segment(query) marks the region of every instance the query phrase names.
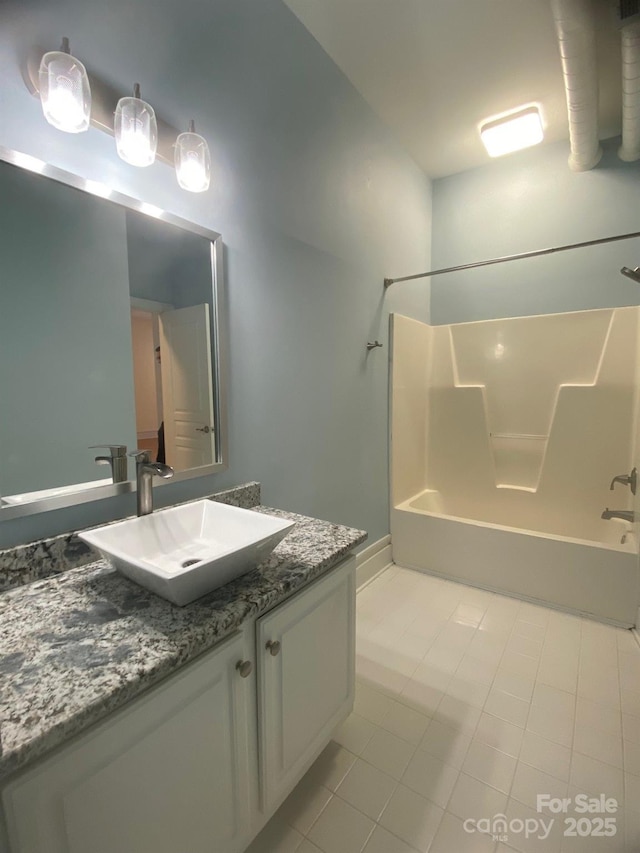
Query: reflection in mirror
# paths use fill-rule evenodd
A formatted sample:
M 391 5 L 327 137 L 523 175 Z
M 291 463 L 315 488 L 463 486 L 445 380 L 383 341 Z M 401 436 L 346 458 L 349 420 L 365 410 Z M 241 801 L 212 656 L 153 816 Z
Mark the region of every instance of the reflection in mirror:
M 167 222 L 129 208 L 145 206 L 117 196 L 118 203 L 0 161 L 0 387 L 2 407 L 0 422 L 0 492 L 3 509 L 62 495 L 72 504 L 88 489 L 110 485 L 106 495 L 131 488 L 126 481 L 134 476 L 134 460 L 122 459 L 123 453 L 143 447 L 187 477 L 221 468 L 218 317 L 215 243 L 218 235 L 177 219 Z

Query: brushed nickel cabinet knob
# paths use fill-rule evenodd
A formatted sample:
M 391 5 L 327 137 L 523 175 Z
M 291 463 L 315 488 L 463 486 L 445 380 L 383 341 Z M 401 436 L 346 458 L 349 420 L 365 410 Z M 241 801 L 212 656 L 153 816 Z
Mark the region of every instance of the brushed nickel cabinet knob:
M 253 669 L 252 663 L 247 660 L 243 661 L 241 660 L 236 663 L 236 668 L 242 678 L 247 678 L 251 673 Z
M 278 641 L 271 641 L 271 640 L 266 643 L 266 647 L 269 651 L 272 656 L 277 656 L 281 649 L 281 643 Z

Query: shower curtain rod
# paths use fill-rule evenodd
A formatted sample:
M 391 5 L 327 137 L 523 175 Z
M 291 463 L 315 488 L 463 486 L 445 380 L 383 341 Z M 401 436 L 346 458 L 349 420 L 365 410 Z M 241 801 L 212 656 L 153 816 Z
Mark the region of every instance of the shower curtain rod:
M 628 239 L 640 236 L 640 231 L 603 238 L 533 251 L 456 266 L 434 270 L 419 274 L 396 278 L 384 278 L 384 289 L 395 283 L 418 279 L 448 273 L 503 263 L 516 260 L 546 255 L 573 249 L 591 246 Z

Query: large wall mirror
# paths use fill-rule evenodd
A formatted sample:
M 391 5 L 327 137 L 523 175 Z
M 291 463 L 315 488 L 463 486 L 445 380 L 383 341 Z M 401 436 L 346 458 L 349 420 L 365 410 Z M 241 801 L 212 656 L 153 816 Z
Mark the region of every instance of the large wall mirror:
M 135 477 L 134 459 L 120 460 L 117 455 L 140 448 L 173 467 L 177 479 L 209 474 L 226 466 L 226 450 L 222 332 L 222 247 L 220 235 L 22 155 L 0 148 L 0 487 L 0 520 L 131 491 Z

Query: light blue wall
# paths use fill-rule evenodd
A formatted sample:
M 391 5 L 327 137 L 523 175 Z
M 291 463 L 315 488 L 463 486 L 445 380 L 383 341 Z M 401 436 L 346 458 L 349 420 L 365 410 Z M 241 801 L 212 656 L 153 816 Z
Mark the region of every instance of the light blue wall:
M 135 438 L 134 397 L 132 370 L 129 288 L 126 253 L 125 218 L 122 210 L 93 197 L 0 162 L 0 382 L 2 415 L 0 419 L 0 490 L 7 495 L 110 477 L 109 469 L 97 466 L 93 459 L 100 451 L 89 449 L 91 445 L 106 443 L 131 445 Z
M 618 139 L 604 142 L 604 157 L 592 171 L 575 173 L 567 167 L 568 143 L 561 143 L 535 148 L 497 160 L 486 166 L 433 182 L 433 268 L 436 269 L 640 230 L 640 163 L 626 164 L 617 158 Z M 620 242 L 431 278 L 431 319 L 436 324 L 637 304 L 640 300 L 640 287 L 618 273 L 621 266 L 640 266 L 640 239 Z
M 0 10 L 0 144 L 28 153 L 223 233 L 226 249 L 230 366 L 230 468 L 221 476 L 162 487 L 159 504 L 187 498 L 250 479 L 262 481 L 264 502 L 367 529 L 372 542 L 388 532 L 387 373 L 389 310 L 428 320 L 429 290 L 422 281 L 383 295 L 382 279 L 428 268 L 431 208 L 430 183 L 281 0 L 112 0 L 108 4 L 78 0 L 9 0 Z M 118 160 L 111 137 L 93 129 L 76 136 L 56 132 L 43 121 L 38 101 L 26 92 L 19 70 L 30 48 L 55 49 L 64 34 L 91 70 L 126 94 L 135 80 L 162 118 L 181 128 L 193 117 L 211 145 L 214 166 L 213 189 L 200 197 L 179 190 L 172 170 L 160 163 L 140 171 Z M 129 497 L 0 524 L 0 545 L 26 540 L 133 511 L 133 499 Z M 366 358 L 365 342 L 377 337 L 386 344 Z

